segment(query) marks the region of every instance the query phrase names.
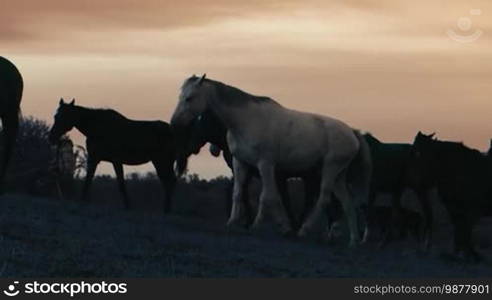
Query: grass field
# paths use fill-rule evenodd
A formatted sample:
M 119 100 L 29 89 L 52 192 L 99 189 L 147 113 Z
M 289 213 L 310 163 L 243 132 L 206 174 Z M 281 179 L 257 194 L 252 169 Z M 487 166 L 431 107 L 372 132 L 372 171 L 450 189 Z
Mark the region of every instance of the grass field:
M 227 231 L 223 225 L 226 217 L 223 197 L 209 187 L 199 193 L 185 186 L 179 187 L 175 214 L 163 217 L 159 201 L 149 202 L 146 195 L 130 187 L 134 209 L 126 212 L 122 207 L 121 200 L 114 190 L 107 188 L 107 195 L 101 194 L 104 184 L 96 182 L 92 203 L 86 204 L 77 201 L 23 196 L 10 194 L 0 197 L 0 273 L 2 277 L 223 277 L 448 277 L 492 277 L 492 251 L 490 244 L 491 223 L 489 219 L 481 222 L 476 235 L 481 253 L 485 255 L 487 261 L 480 264 L 467 264 L 446 254 L 451 248 L 451 232 L 448 224 L 438 225 L 433 250 L 428 254 L 421 253 L 413 240 L 398 241 L 380 250 L 375 241 L 353 250 L 348 249 L 346 241 L 330 244 L 319 239 L 308 240 L 290 239 L 278 236 L 272 226 L 266 226 L 265 231 L 252 233 L 245 230 Z M 204 214 L 193 212 L 192 207 L 196 208 Z

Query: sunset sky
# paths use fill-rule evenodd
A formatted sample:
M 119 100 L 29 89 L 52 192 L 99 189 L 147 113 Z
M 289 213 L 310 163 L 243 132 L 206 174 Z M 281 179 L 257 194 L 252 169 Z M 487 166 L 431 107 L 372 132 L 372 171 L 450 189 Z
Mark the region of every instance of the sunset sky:
M 187 76 L 206 72 L 208 76 L 255 94 L 269 96 L 288 107 L 337 117 L 356 128 L 371 132 L 384 141 L 411 142 L 417 131 L 436 132 L 439 138 L 459 141 L 481 150 L 487 149 L 492 133 L 492 1 L 417 0 L 411 1 L 385 0 L 365 1 L 361 0 L 339 1 L 316 0 L 298 1 L 281 0 L 255 1 L 232 0 L 204 1 L 60 0 L 5 0 L 0 3 L 0 55 L 9 58 L 17 65 L 24 77 L 26 87 L 21 109 L 25 115 L 33 115 L 51 122 L 60 97 L 76 98 L 79 105 L 114 108 L 130 118 L 169 120 L 177 101 L 180 86 Z M 207 178 L 230 173 L 221 159 L 212 158 L 205 149 L 192 160 L 190 171 Z M 78 143 L 84 143 L 79 133 L 71 133 Z M 150 170 L 149 166 L 126 170 Z M 110 170 L 106 164 L 102 172 Z

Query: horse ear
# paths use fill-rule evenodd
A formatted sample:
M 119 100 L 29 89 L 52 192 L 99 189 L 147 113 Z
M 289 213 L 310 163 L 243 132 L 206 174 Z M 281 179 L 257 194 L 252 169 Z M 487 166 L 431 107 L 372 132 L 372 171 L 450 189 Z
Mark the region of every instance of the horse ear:
M 74 97 L 70 103 L 71 106 L 74 106 L 75 104 L 75 99 Z
M 436 133 L 434 131 L 433 133 L 428 136 L 428 137 L 432 139 L 432 137 L 433 139 Z
M 64 99 L 62 98 L 60 98 L 59 105 L 61 105 L 65 104 L 64 101 Z
M 199 79 L 198 84 L 199 85 L 201 85 L 206 77 L 206 73 L 204 73 L 202 77 Z

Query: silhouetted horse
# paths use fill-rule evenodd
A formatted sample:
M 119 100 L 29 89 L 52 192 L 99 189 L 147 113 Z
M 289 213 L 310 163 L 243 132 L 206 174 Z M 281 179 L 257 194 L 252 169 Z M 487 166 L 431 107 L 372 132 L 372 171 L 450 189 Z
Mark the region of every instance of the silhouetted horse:
M 370 134 L 365 134 L 364 136 L 369 145 L 373 162 L 373 175 L 371 179 L 371 184 L 369 202 L 369 212 L 378 194 L 383 193 L 391 194 L 393 213 L 391 217 L 393 224 L 397 228 L 401 227 L 402 216 L 401 197 L 406 188 L 410 188 L 416 193 L 424 214 L 424 222 L 425 248 L 429 247 L 432 230 L 432 212 L 428 201 L 427 192 L 430 188 L 429 184 L 421 182 L 421 174 L 414 174 L 409 163 L 412 151 L 412 145 L 403 143 L 383 143 Z M 384 243 L 391 237 L 391 230 L 388 230 Z
M 454 227 L 454 241 L 456 253 L 464 252 L 466 257 L 479 260 L 479 255 L 474 248 L 472 242 L 472 229 L 481 215 L 490 214 L 492 203 L 492 170 L 490 160 L 484 155 L 478 151 L 467 147 L 460 143 L 434 140 L 432 135 L 425 135 L 420 132 L 415 137 L 412 154 L 412 164 L 419 169 L 421 174 L 428 174 L 428 177 L 437 188 L 442 202 L 450 216 L 451 221 Z
M 174 137 L 169 124 L 161 121 L 137 121 L 128 119 L 116 111 L 108 109 L 92 109 L 74 105 L 74 100 L 67 105 L 61 98 L 54 120 L 54 124 L 50 132 L 50 140 L 55 143 L 67 132 L 74 127 L 86 136 L 86 145 L 88 154 L 87 173 L 83 190 L 82 198 L 87 199 L 89 188 L 98 164 L 102 161 L 107 161 L 113 164 L 120 190 L 123 196 L 125 206 L 129 209 L 129 200 L 125 186 L 123 164 L 136 165 L 152 162 L 159 178 L 165 190 L 164 213 L 170 212 L 172 196 L 175 188 L 176 179 L 173 169 L 175 158 L 175 146 Z
M 23 80 L 21 75 L 15 65 L 5 58 L 0 56 L 0 118 L 2 121 L 3 135 L 5 143 L 0 163 L 0 193 L 3 192 L 2 186 L 9 161 L 14 147 L 19 125 L 20 105 L 23 92 Z

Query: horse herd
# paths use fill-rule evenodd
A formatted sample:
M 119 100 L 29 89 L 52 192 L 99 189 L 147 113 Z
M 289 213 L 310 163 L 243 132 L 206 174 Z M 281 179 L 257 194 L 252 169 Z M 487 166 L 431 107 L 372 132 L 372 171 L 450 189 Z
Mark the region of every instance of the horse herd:
M 341 121 L 333 118 L 289 109 L 268 97 L 255 96 L 221 82 L 194 75 L 184 81 L 170 124 L 162 121 L 141 121 L 131 120 L 111 109 L 94 109 L 76 105 L 74 99 L 68 104 L 61 98 L 49 136 L 50 141 L 56 143 L 71 129 L 76 128 L 86 136 L 87 152 L 87 171 L 82 197 L 87 200 L 90 185 L 99 162 L 106 161 L 113 164 L 120 190 L 127 208 L 129 202 L 124 180 L 123 164 L 136 165 L 152 162 L 165 191 L 163 206 L 165 214 L 172 209 L 171 201 L 177 178 L 186 171 L 188 158 L 199 151 L 206 143 L 210 143 L 210 151 L 215 157 L 221 154 L 233 173 L 232 205 L 227 226 L 246 225 L 257 229 L 270 213 L 283 235 L 295 233 L 301 237 L 310 233 L 323 216 L 327 216 L 329 231 L 345 215 L 350 235 L 350 246 L 354 246 L 367 239 L 371 228 L 379 226 L 385 229 L 385 241 L 389 240 L 395 227 L 399 232 L 416 230 L 422 223 L 425 249 L 430 247 L 433 219 L 429 191 L 436 188 L 453 224 L 455 252 L 473 260 L 481 259 L 472 242 L 472 230 L 480 217 L 492 215 L 492 149 L 487 153 L 481 153 L 460 143 L 437 140 L 434 136 L 418 132 L 412 144 L 383 143 L 370 134 L 363 134 Z M 0 63 L 1 115 L 5 135 L 9 138 L 9 122 L 18 116 L 20 99 L 22 94 L 22 78 L 13 64 L 1 57 Z M 288 179 L 294 177 L 303 179 L 305 192 L 304 207 L 300 213 L 293 210 L 287 187 Z M 422 208 L 423 215 L 403 208 L 400 204 L 401 195 L 406 188 L 413 189 Z M 248 201 L 248 187 L 252 177 L 260 178 L 262 186 L 257 209 L 254 213 Z M 373 205 L 378 193 L 391 193 L 393 205 L 389 210 Z M 10 151 L 6 150 L 1 171 L 2 176 Z

